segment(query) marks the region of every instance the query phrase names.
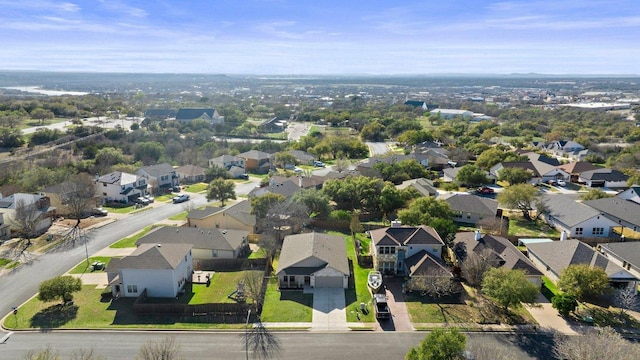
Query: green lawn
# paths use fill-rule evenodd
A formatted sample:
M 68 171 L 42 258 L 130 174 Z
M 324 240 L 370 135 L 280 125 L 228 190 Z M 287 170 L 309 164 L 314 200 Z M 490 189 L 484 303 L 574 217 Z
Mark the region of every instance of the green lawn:
M 182 212 L 173 216 L 169 217 L 169 220 L 179 221 L 180 220 L 186 220 L 187 216 L 189 212 L 187 211 L 183 211 L 185 212 Z
M 198 184 L 193 184 L 186 187 L 185 190 L 187 192 L 195 193 L 199 193 L 207 190 L 208 184 L 204 183 L 196 183 Z
M 138 209 L 134 205 L 123 207 L 114 207 L 106 206 L 107 205 L 103 206 L 104 209 L 111 213 L 126 214 L 130 213 Z
M 266 256 L 266 255 L 263 249 L 259 249 L 256 251 L 252 251 L 251 254 L 249 254 L 248 258 L 251 259 L 265 258 Z
M 345 239 L 345 244 L 347 251 L 347 256 L 352 264 L 354 277 L 353 281 L 355 288 L 350 288 L 345 290 L 345 298 L 347 322 L 359 322 L 357 314 L 360 310 L 360 303 L 366 303 L 368 309 L 372 310 L 371 295 L 367 286 L 367 277 L 372 268 L 360 268 L 355 257 L 355 248 L 351 237 L 349 234 L 333 231 L 327 232 L 332 235 L 343 236 Z M 365 322 L 374 322 L 374 316 L 373 311 L 369 311 L 367 315 L 360 313 L 360 321 Z M 357 238 L 363 243 L 370 243 L 370 239 L 363 234 L 356 234 Z
M 54 302 L 40 302 L 36 296 L 20 307 L 17 316 L 6 317 L 4 326 L 11 329 L 47 329 L 51 328 L 74 329 L 102 329 L 125 328 L 170 329 L 243 329 L 245 324 L 244 319 L 238 319 L 236 323 L 184 322 L 178 317 L 170 316 L 136 316 L 131 309 L 135 298 L 122 298 L 115 301 L 101 301 L 101 294 L 105 289 L 96 289 L 94 285 L 83 286 L 83 290 L 74 294 L 74 305 L 62 307 Z
M 85 273 L 92 272 L 90 268 L 91 264 L 96 261 L 104 263 L 106 269 L 106 265 L 108 265 L 111 259 L 111 257 L 90 257 L 89 260 L 89 264 L 87 264 L 86 260 L 85 260 L 79 264 L 70 271 L 68 272 L 71 274 L 81 274 Z M 103 270 L 96 270 L 99 271 L 105 271 Z
M 559 233 L 556 229 L 551 227 L 545 223 L 541 220 L 533 221 L 529 221 L 522 218 L 514 218 L 512 217 L 509 221 L 509 235 L 515 236 L 528 237 L 536 237 L 555 238 L 559 237 Z
M 0 258 L 0 267 L 2 267 L 12 262 L 12 260 L 4 258 Z
M 312 318 L 313 294 L 305 294 L 300 290 L 291 290 L 279 292 L 276 278 L 271 278 L 268 283 L 263 307 L 261 316 L 261 320 L 265 322 L 311 322 Z
M 114 243 L 109 246 L 111 248 L 127 248 L 136 247 L 135 242 L 141 237 L 148 233 L 153 227 L 154 226 L 147 226 L 132 236 L 125 238 L 122 239 Z
M 236 284 L 242 280 L 246 274 L 253 273 L 262 274 L 262 271 L 240 271 L 238 272 L 215 272 L 211 280 L 210 286 L 208 287 L 204 284 L 193 284 L 193 296 L 189 303 L 190 304 L 215 303 L 234 303 L 236 302 L 227 296 L 236 290 Z
M 157 196 L 155 197 L 155 201 L 162 202 L 171 202 L 173 198 L 175 195 L 171 193 L 170 193 L 159 196 Z
M 417 323 L 474 323 L 478 321 L 478 311 L 466 304 L 444 304 L 422 302 L 423 298 L 416 295 L 406 295 L 405 299 L 407 308 L 412 322 Z

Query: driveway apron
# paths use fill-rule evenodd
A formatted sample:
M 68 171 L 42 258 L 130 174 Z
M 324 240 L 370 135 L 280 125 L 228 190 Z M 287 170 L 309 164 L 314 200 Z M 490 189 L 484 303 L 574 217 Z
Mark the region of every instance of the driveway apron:
M 348 330 L 346 319 L 345 300 L 344 289 L 340 288 L 315 288 L 313 291 L 312 331 L 325 331 Z
M 375 330 L 390 331 L 414 331 L 408 312 L 402 291 L 402 278 L 384 278 L 385 290 L 389 307 L 392 315 L 391 319 L 379 320 Z

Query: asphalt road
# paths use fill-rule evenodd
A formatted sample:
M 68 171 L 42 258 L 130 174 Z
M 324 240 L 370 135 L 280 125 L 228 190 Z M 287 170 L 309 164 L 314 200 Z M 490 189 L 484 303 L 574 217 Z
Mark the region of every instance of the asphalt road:
M 151 341 L 159 341 L 169 334 L 180 344 L 182 357 L 186 359 L 244 359 L 245 355 L 241 333 L 220 332 L 216 333 L 196 332 L 85 332 L 55 331 L 47 333 L 40 332 L 14 333 L 4 344 L 0 344 L 0 358 L 8 360 L 19 359 L 29 350 L 42 348 L 48 345 L 60 352 L 65 360 L 74 349 L 89 348 L 109 359 L 134 359 L 141 345 Z M 423 332 L 407 332 L 387 333 L 365 332 L 333 333 L 284 332 L 277 334 L 282 350 L 277 359 L 314 360 L 329 359 L 370 360 L 403 359 L 408 350 L 419 343 L 427 334 Z M 551 338 L 547 335 L 517 335 L 486 333 L 470 333 L 468 337 L 468 344 L 478 344 L 507 353 L 510 359 L 552 359 L 550 346 Z
M 371 157 L 376 156 L 380 156 L 384 155 L 389 152 L 389 148 L 386 142 L 368 142 L 365 144 L 369 147 L 370 155 Z

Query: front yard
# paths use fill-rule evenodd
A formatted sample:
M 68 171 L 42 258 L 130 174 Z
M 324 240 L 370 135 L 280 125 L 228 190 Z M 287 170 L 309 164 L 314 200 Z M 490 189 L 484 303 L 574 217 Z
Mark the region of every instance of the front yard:
M 311 322 L 312 318 L 313 294 L 303 294 L 301 290 L 279 291 L 277 278 L 271 278 L 268 283 L 261 315 L 261 320 L 265 322 Z
M 102 262 L 104 265 L 103 271 L 109 263 L 112 258 L 110 257 L 90 257 L 88 262 L 85 260 L 69 271 L 69 274 L 85 274 L 83 273 L 93 272 L 91 267 L 94 262 Z
M 135 248 L 136 246 L 135 244 L 137 240 L 149 232 L 154 226 L 147 226 L 140 231 L 129 237 L 120 240 L 108 246 L 113 249 L 124 248 Z

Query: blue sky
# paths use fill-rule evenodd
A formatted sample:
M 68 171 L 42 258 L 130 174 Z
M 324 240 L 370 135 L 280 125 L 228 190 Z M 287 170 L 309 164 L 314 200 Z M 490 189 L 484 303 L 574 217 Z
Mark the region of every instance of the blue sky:
M 618 74 L 640 74 L 640 0 L 524 1 L 442 0 L 437 1 L 231 0 L 170 0 L 148 1 L 110 0 L 53 1 L 49 0 L 0 0 L 0 69 L 9 70 L 187 73 L 266 74 L 389 74 L 479 73 Z

